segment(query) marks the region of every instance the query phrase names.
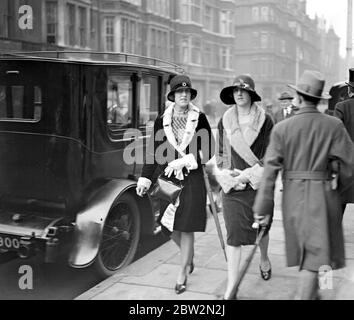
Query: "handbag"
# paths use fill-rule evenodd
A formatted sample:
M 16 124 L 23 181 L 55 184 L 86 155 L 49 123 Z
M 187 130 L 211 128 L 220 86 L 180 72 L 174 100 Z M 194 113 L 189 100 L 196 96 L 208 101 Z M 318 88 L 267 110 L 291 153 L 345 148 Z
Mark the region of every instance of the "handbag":
M 182 191 L 184 186 L 181 182 L 177 183 L 167 179 L 164 174 L 165 173 L 163 173 L 158 176 L 157 180 L 152 189 L 150 193 L 150 195 L 166 201 L 170 203 L 175 204 Z

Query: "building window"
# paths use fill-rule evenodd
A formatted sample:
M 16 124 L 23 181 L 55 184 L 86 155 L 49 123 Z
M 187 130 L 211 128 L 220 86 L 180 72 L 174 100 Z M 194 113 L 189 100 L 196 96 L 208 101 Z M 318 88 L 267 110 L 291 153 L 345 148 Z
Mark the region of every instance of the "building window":
M 190 60 L 189 57 L 189 38 L 184 38 L 181 43 L 182 57 L 182 63 L 187 64 L 188 64 Z
M 70 46 L 74 46 L 76 44 L 75 29 L 75 20 L 76 22 L 75 15 L 75 7 L 73 4 L 69 4 L 68 2 L 67 7 L 68 26 L 67 31 L 68 29 L 68 37 L 69 41 L 68 42 Z
M 168 60 L 169 58 L 169 40 L 168 33 L 166 32 L 161 31 L 161 38 L 160 42 L 161 50 L 161 59 L 165 59 Z
M 220 14 L 220 33 L 226 35 L 232 35 L 233 33 L 233 13 L 229 11 L 221 11 Z
M 180 15 L 180 19 L 183 21 L 189 21 L 191 20 L 190 13 L 190 0 L 181 0 Z
M 281 42 L 281 53 L 284 54 L 286 53 L 286 41 L 282 39 Z
M 260 44 L 261 49 L 267 49 L 269 47 L 268 34 L 266 33 L 261 33 L 261 46 Z
M 256 22 L 259 21 L 259 8 L 257 7 L 253 7 L 252 10 L 252 21 Z
M 269 8 L 267 7 L 262 7 L 261 10 L 261 20 L 264 21 L 269 21 Z
M 87 45 L 87 21 L 86 8 L 80 7 L 79 8 L 79 43 L 81 47 L 86 47 Z
M 257 75 L 259 75 L 260 72 L 259 61 L 258 59 L 252 59 L 251 64 L 251 68 L 252 74 Z
M 136 6 L 141 6 L 141 0 L 122 0 L 125 2 L 132 4 Z
M 181 0 L 180 5 L 180 19 L 183 21 L 191 21 L 196 23 L 201 24 L 202 16 L 202 11 L 201 0 Z
M 166 18 L 170 18 L 170 0 L 149 0 L 146 2 L 147 8 L 147 12 L 152 14 L 161 16 Z
M 58 13 L 58 5 L 56 1 L 47 1 L 46 4 L 46 9 L 47 29 L 47 43 L 54 44 L 56 43 L 57 39 L 57 33 Z
M 150 49 L 149 56 L 161 59 L 167 59 L 169 58 L 168 51 L 168 32 L 162 30 L 158 30 L 154 28 L 150 28 Z
M 123 52 L 130 53 L 135 54 L 133 53 L 138 53 L 138 42 L 140 41 L 139 36 L 138 26 L 136 21 L 128 19 L 122 19 L 121 22 L 121 51 Z
M 273 75 L 274 77 L 274 65 L 273 60 L 269 59 L 271 60 L 268 60 L 268 76 L 272 77 Z
M 266 77 L 267 75 L 268 64 L 268 60 L 264 58 L 262 58 L 261 61 L 261 65 L 260 74 L 262 77 Z
M 297 24 L 296 33 L 297 36 L 301 38 L 302 36 L 302 30 L 301 25 Z
M 156 29 L 152 28 L 150 31 L 150 51 L 149 56 L 153 57 L 157 57 L 157 38 L 156 33 L 157 33 Z
M 270 21 L 274 21 L 275 19 L 274 15 L 274 11 L 273 8 L 269 8 L 269 17 Z
M 192 0 L 191 8 L 192 10 L 192 21 L 194 22 L 201 23 L 201 0 Z
M 205 44 L 204 49 L 204 58 L 203 65 L 211 67 L 213 67 L 213 58 L 212 54 L 213 54 L 212 50 L 212 46 L 209 44 Z
M 253 32 L 252 35 L 252 48 L 256 49 L 259 48 L 259 32 Z
M 201 65 L 202 61 L 201 56 L 201 40 L 198 38 L 192 38 L 192 57 L 191 61 L 194 65 L 195 64 Z
M 114 37 L 114 18 L 107 18 L 105 19 L 105 23 L 106 47 L 106 51 L 112 52 L 116 51 L 113 49 L 115 48 Z
M 97 13 L 92 9 L 90 9 L 90 35 L 91 43 L 96 39 L 97 29 Z
M 231 64 L 231 59 L 230 48 L 224 46 L 220 48 L 220 58 L 221 66 L 220 64 L 221 69 L 232 69 L 230 68 Z
M 207 5 L 205 6 L 204 19 L 204 26 L 206 30 L 213 31 L 213 8 Z

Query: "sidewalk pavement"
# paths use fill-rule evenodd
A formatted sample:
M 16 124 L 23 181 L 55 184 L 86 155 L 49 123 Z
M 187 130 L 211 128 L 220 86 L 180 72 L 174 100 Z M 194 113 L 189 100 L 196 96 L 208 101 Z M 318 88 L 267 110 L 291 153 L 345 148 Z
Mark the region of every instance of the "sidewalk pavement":
M 224 293 L 227 277 L 227 265 L 219 241 L 213 218 L 209 218 L 205 233 L 196 234 L 194 263 L 195 267 L 193 274 L 188 277 L 187 291 L 180 295 L 175 294 L 174 289 L 176 278 L 179 268 L 180 255 L 178 249 L 171 240 L 147 255 L 76 298 L 78 300 L 215 300 Z M 272 278 L 267 282 L 262 279 L 259 272 L 259 263 L 260 255 L 258 250 L 239 289 L 238 300 L 293 300 L 298 279 L 298 268 L 286 268 L 284 233 L 280 205 L 280 193 L 277 191 L 274 220 L 270 234 L 269 254 L 272 265 Z M 347 207 L 344 222 L 347 268 L 333 272 L 333 289 L 321 290 L 320 295 L 322 300 L 354 300 L 354 205 Z M 244 247 L 242 253 L 242 264 L 250 251 L 252 247 Z M 218 213 L 225 239 L 226 233 L 222 213 Z

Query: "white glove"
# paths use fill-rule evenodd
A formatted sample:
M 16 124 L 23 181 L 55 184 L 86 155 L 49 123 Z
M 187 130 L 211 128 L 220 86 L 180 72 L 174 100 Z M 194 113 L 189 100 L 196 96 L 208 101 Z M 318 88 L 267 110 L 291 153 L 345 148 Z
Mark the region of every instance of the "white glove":
M 169 167 L 170 167 L 175 170 L 181 170 L 185 167 L 189 170 L 194 170 L 198 168 L 198 165 L 193 154 L 188 154 L 181 158 L 173 161 L 169 163 Z
M 226 169 L 222 169 L 222 170 L 217 169 L 215 172 L 215 176 L 217 181 L 218 182 L 225 193 L 228 193 L 233 189 L 239 184 L 240 184 L 240 181 L 237 176 L 240 175 L 236 172 L 231 170 Z
M 138 180 L 136 191 L 136 192 L 139 197 L 143 197 L 150 188 L 152 183 L 152 181 L 146 178 L 140 177 Z
M 253 189 L 256 190 L 258 190 L 259 189 L 261 180 L 265 169 L 258 164 L 257 164 L 251 168 L 245 170 L 245 175 L 248 179 L 248 181 Z
M 183 172 L 182 173 L 183 168 L 187 168 L 188 171 L 197 169 L 198 165 L 193 154 L 189 154 L 179 159 L 177 159 L 169 163 L 167 168 L 165 170 L 165 175 L 169 177 L 173 174 L 175 175 L 177 179 L 182 180 L 184 179 Z
M 246 170 L 240 171 L 240 174 L 238 178 L 239 178 L 240 183 L 246 184 L 249 183 L 250 179 L 250 173 L 249 169 L 244 169 Z

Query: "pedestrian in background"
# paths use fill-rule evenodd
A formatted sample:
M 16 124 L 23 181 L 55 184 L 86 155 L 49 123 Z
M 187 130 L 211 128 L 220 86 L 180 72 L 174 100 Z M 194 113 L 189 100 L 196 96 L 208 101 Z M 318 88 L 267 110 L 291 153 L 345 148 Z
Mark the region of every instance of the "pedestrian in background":
M 198 152 L 203 151 L 203 161 L 207 162 L 214 154 L 214 141 L 210 126 L 206 117 L 191 101 L 197 97 L 197 90 L 193 89 L 189 77 L 182 75 L 177 75 L 172 79 L 170 84 L 171 90 L 168 95 L 168 99 L 171 103 L 160 117 L 156 119 L 154 126 L 154 133 L 151 137 L 148 149 L 153 151 L 153 163 L 145 163 L 142 170 L 142 174 L 138 181 L 137 193 L 140 197 L 144 196 L 156 179 L 156 175 L 163 173 L 170 178 L 177 179 L 183 182 L 184 187 L 176 204 L 161 202 L 159 222 L 161 223 L 163 231 L 168 234 L 181 250 L 181 265 L 177 277 L 175 288 L 176 294 L 181 294 L 186 290 L 187 280 L 187 275 L 192 273 L 194 269 L 193 259 L 194 255 L 194 232 L 205 232 L 207 215 L 206 210 L 206 191 L 201 160 Z M 167 215 L 174 216 L 171 229 L 162 222 Z
M 335 107 L 334 116 L 338 117 L 342 121 L 350 136 L 354 143 L 354 69 L 349 69 L 349 82 L 346 83 L 348 87 L 348 93 L 349 99 L 338 103 Z M 343 215 L 345 210 L 348 203 L 354 203 L 354 180 L 352 180 L 344 191 L 341 196 L 343 205 L 342 210 L 343 208 Z
M 342 122 L 335 118 L 318 112 L 317 106 L 321 99 L 330 99 L 323 92 L 325 81 L 320 73 L 313 71 L 305 71 L 297 86 L 289 85 L 297 92 L 293 103 L 300 108 L 296 115 L 276 125 L 273 130 L 265 159 L 265 168 L 260 188 L 254 205 L 255 219 L 262 225 L 267 225 L 272 218 L 274 206 L 274 187 L 278 171 L 283 170 L 284 190 L 282 200 L 282 208 L 286 245 L 287 263 L 289 267 L 300 266 L 300 277 L 296 299 L 318 299 L 318 275 L 322 268 L 330 266 L 333 270 L 344 267 L 345 262 L 341 204 L 339 192 L 354 176 L 354 146 Z M 339 162 L 339 189 L 335 190 L 331 178 L 332 173 L 330 168 L 333 161 Z
M 271 101 L 267 101 L 264 105 L 265 112 L 269 115 L 270 115 L 270 116 L 273 121 L 274 124 L 275 122 L 274 117 L 275 113 L 273 109 L 274 107 L 272 102 Z
M 280 101 L 280 108 L 274 115 L 274 120 L 275 124 L 276 124 L 294 115 L 295 112 L 294 112 L 292 104 L 293 96 L 288 93 L 287 91 L 282 93 L 278 100 Z
M 268 143 L 273 124 L 271 117 L 256 102 L 261 101 L 261 97 L 256 93 L 254 80 L 249 75 L 240 75 L 235 80 L 232 86 L 222 89 L 220 96 L 221 100 L 227 105 L 233 105 L 225 113 L 218 126 L 216 159 L 217 167 L 216 177 L 222 188 L 222 204 L 227 236 L 228 278 L 227 287 L 223 299 L 234 299 L 234 287 L 239 276 L 239 270 L 242 246 L 254 244 L 257 236 L 257 230 L 253 229 L 253 213 L 252 209 L 259 181 L 263 173 L 262 162 Z M 272 271 L 268 254 L 269 234 L 270 224 L 260 245 L 261 254 L 260 269 L 261 277 L 266 281 L 270 279 Z
M 209 123 L 212 129 L 216 128 L 217 124 L 216 113 L 216 105 L 212 101 L 208 101 L 204 106 L 204 112 L 207 117 Z

